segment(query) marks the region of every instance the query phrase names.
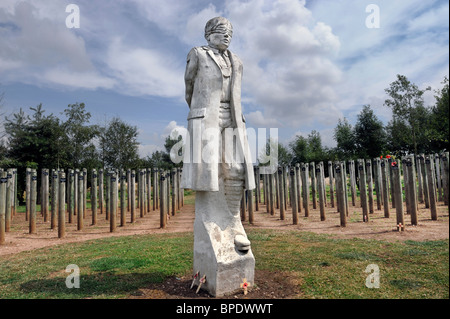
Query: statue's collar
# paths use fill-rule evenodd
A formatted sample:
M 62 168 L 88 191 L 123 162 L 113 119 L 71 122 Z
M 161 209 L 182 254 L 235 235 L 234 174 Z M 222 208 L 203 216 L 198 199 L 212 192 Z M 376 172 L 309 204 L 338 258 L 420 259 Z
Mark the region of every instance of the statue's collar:
M 203 47 L 205 50 L 209 50 L 211 51 L 215 54 L 217 55 L 222 54 L 223 54 L 223 55 L 228 57 L 228 50 L 219 50 L 215 48 L 213 48 L 209 46 L 205 46 Z

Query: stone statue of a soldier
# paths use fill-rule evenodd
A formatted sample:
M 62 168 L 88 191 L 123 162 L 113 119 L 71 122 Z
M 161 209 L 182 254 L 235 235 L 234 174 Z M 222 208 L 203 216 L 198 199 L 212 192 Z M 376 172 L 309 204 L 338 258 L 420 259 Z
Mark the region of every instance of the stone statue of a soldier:
M 194 47 L 188 54 L 185 76 L 186 100 L 190 108 L 188 119 L 188 139 L 185 146 L 182 188 L 196 190 L 194 234 L 194 273 L 199 272 L 199 277 L 206 276 L 206 282 L 201 286 L 214 296 L 226 294 L 239 288 L 244 279 L 251 285 L 254 279 L 254 258 L 244 229 L 240 219 L 240 204 L 244 189 L 251 190 L 255 188 L 253 169 L 246 133 L 245 120 L 242 113 L 241 100 L 242 62 L 237 56 L 228 50 L 232 36 L 232 24 L 224 17 L 217 17 L 208 21 L 205 27 L 205 37 L 209 46 Z

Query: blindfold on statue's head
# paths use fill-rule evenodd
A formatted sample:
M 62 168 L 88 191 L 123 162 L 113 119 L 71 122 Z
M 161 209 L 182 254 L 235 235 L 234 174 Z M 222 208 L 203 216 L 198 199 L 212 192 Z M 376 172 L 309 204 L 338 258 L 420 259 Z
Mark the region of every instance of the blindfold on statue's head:
M 205 38 L 206 38 L 213 33 L 228 33 L 232 36 L 232 29 L 233 29 L 232 25 L 226 18 L 220 17 L 216 17 L 208 21 L 205 27 Z

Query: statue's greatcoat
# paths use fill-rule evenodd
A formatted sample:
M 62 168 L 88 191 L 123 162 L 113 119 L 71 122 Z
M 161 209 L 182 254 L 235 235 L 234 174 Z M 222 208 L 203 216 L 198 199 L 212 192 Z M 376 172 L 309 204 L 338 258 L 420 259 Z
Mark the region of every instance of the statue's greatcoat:
M 188 130 L 191 142 L 186 144 L 185 151 L 181 187 L 198 191 L 219 191 L 219 170 L 220 148 L 219 113 L 223 82 L 223 75 L 215 54 L 208 46 L 193 48 L 188 55 L 185 75 L 186 95 L 186 100 L 190 108 L 188 119 Z M 241 100 L 241 87 L 243 66 L 241 61 L 233 52 L 227 51 L 232 66 L 230 107 L 232 119 L 237 128 L 236 132 L 237 150 L 243 154 L 245 171 L 245 188 L 250 190 L 255 188 L 255 181 L 253 173 L 253 167 L 249 149 L 244 118 L 242 113 Z M 211 133 L 205 135 L 205 131 Z

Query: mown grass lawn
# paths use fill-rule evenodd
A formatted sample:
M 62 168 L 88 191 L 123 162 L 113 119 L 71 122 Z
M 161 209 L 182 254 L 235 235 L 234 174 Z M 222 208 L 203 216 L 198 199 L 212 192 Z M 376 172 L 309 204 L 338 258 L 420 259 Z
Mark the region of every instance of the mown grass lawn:
M 287 273 L 296 278 L 301 292 L 298 298 L 449 298 L 449 241 L 423 241 L 389 242 L 374 240 L 350 239 L 335 239 L 327 235 L 321 235 L 305 232 L 250 229 L 248 233 L 256 260 L 256 269 Z M 182 276 L 191 272 L 193 239 L 192 233 L 172 233 L 109 238 L 73 244 L 66 244 L 8 256 L 0 257 L 0 298 L 123 298 L 152 283 L 159 282 L 170 276 Z M 67 289 L 65 282 L 70 273 L 65 271 L 67 266 L 75 263 L 80 268 L 80 289 Z M 366 288 L 366 266 L 376 264 L 380 271 L 380 288 Z

